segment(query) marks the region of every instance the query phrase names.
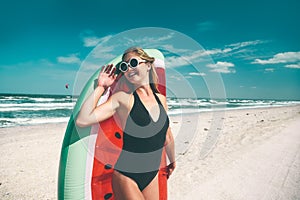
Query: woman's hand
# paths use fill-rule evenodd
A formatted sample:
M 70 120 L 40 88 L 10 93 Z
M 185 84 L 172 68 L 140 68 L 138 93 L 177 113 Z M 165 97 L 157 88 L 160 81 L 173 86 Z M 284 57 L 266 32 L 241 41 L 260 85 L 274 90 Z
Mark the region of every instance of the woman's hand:
M 171 163 L 167 166 L 167 178 L 169 178 L 175 169 L 176 167 L 176 162 L 175 161 Z
M 98 79 L 98 86 L 105 88 L 105 89 L 113 84 L 117 77 L 117 75 L 115 73 L 116 68 L 112 65 L 114 64 L 110 64 L 106 66 L 103 66 L 99 74 Z

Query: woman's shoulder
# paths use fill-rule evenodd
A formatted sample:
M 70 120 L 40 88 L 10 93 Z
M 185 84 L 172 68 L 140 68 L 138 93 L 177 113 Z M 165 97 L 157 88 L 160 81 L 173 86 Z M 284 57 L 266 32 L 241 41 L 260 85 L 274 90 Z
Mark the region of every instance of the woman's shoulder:
M 154 93 L 160 98 L 162 98 L 166 99 L 166 96 L 158 92 Z
M 124 98 L 129 97 L 133 94 L 131 93 L 130 93 L 123 91 L 119 91 L 115 93 L 111 96 L 113 97 L 116 98 L 121 98 L 124 97 L 122 98 L 126 97 Z
M 126 101 L 127 103 L 128 101 L 128 100 L 132 98 L 132 93 L 130 93 L 122 91 L 117 91 L 119 92 L 114 93 L 111 97 L 119 102 L 121 102 L 121 103 Z
M 162 102 L 166 102 L 166 96 L 162 95 L 164 94 L 159 93 L 155 93 L 160 100 Z

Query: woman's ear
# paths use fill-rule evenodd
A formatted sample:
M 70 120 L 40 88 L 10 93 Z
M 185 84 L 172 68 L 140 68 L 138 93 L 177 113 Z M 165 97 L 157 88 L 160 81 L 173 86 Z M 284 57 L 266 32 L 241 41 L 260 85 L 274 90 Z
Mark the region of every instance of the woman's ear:
M 150 71 L 151 69 L 151 64 L 149 64 L 147 70 Z

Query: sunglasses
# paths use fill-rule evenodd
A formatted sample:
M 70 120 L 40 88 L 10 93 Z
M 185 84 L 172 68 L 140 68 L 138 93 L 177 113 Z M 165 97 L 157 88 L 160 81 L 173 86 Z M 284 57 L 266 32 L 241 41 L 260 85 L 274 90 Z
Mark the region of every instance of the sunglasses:
M 128 63 L 124 61 L 120 63 L 119 68 L 119 70 L 123 72 L 123 73 L 127 72 L 129 67 L 134 68 L 136 68 L 139 64 L 148 62 L 145 60 L 139 60 L 136 58 L 131 58 Z

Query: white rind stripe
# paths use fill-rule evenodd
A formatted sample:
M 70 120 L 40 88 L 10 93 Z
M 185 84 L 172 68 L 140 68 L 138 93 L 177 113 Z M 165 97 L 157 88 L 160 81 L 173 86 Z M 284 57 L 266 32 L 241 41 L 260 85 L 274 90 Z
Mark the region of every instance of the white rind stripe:
M 163 60 L 159 59 L 155 59 L 154 63 L 153 63 L 156 68 L 161 68 L 165 69 L 165 64 Z

